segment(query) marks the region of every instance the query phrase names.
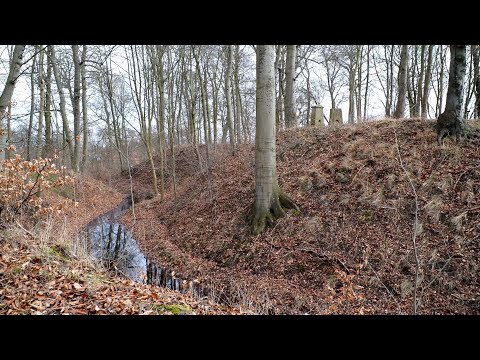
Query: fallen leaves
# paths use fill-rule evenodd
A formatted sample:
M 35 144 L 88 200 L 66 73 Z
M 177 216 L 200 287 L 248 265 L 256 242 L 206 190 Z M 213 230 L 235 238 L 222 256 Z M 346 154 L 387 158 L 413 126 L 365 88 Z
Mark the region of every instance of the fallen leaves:
M 344 126 L 334 129 L 328 127 L 292 129 L 279 132 L 277 138 L 277 171 L 280 185 L 299 205 L 301 213 L 295 216 L 289 212 L 258 238 L 251 237 L 245 217 L 255 197 L 253 144 L 239 144 L 235 157 L 227 156 L 219 148 L 212 156 L 208 175 L 198 173 L 198 164 L 193 148 L 179 146 L 176 156 L 177 191 L 174 199 L 171 189 L 171 177 L 166 178 L 165 200 L 153 199 L 135 206 L 136 222 L 129 212 L 124 217 L 147 256 L 159 264 L 182 273 L 185 279 L 200 278 L 202 283 L 213 284 L 221 289 L 231 287 L 234 295 L 255 306 L 263 313 L 325 313 L 329 306 L 337 313 L 386 313 L 411 312 L 411 295 L 402 300 L 401 285 L 404 280 L 414 281 L 412 272 L 404 275 L 398 265 L 411 254 L 410 238 L 412 234 L 411 189 L 398 165 L 393 129 L 397 131 L 405 164 L 419 188 L 421 209 L 435 194 L 443 199 L 438 208 L 439 222 L 435 222 L 422 210 L 419 215 L 424 228 L 420 238 L 426 285 L 433 281 L 423 293 L 422 313 L 451 313 L 479 313 L 479 308 L 452 298 L 449 294 L 453 287 L 467 299 L 479 293 L 478 270 L 480 265 L 477 211 L 479 207 L 480 172 L 476 170 L 479 157 L 478 146 L 467 142 L 438 147 L 432 121 L 420 120 L 396 121 L 386 120 Z M 138 192 L 152 187 L 149 163 L 135 165 L 133 183 Z M 339 288 L 327 284 L 336 269 L 356 274 L 351 286 L 343 279 L 337 279 Z M 445 263 L 456 252 L 462 252 L 466 262 L 455 268 L 435 266 L 435 262 Z M 311 248 L 317 253 L 328 253 L 332 262 L 301 252 L 300 248 Z M 336 182 L 338 172 L 351 174 L 352 179 L 348 185 Z M 312 182 L 303 191 L 298 184 L 302 176 Z M 128 177 L 124 176 L 119 182 L 126 193 L 129 188 Z M 450 219 L 466 211 L 467 215 L 452 225 Z M 436 249 L 442 257 L 431 261 L 431 254 Z M 248 283 L 241 291 L 236 288 Z M 420 186 L 428 181 L 429 187 Z
M 111 314 L 125 314 L 129 315 L 138 314 L 152 315 L 157 314 L 172 314 L 167 309 L 197 309 L 191 314 L 235 314 L 241 312 L 237 309 L 217 305 L 201 306 L 192 298 L 171 290 L 144 284 L 136 283 L 131 280 L 119 278 L 109 278 L 107 273 L 98 274 L 87 264 L 70 260 L 63 263 L 51 261 L 48 263 L 33 256 L 32 251 L 34 245 L 22 244 L 19 248 L 15 248 L 11 245 L 0 240 L 0 314 L 30 314 L 34 315 L 59 314 L 85 315 L 90 314 L 104 315 Z M 45 281 L 42 274 L 48 274 L 51 280 Z M 98 279 L 93 283 L 87 280 L 92 278 Z

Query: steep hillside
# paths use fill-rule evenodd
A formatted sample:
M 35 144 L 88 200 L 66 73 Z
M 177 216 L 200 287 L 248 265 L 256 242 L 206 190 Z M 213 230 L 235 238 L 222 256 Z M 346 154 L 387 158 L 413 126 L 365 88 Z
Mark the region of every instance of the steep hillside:
M 260 236 L 252 237 L 246 218 L 254 198 L 254 149 L 252 145 L 241 145 L 237 154 L 215 162 L 208 173 L 180 177 L 176 200 L 170 194 L 163 203 L 157 198 L 141 202 L 136 208 L 136 221 L 128 214 L 125 218 L 147 255 L 185 277 L 195 279 L 213 288 L 224 301 L 255 305 L 258 311 L 269 313 L 348 313 L 357 314 L 380 313 L 413 313 L 413 299 L 416 293 L 419 314 L 480 313 L 479 252 L 480 236 L 480 152 L 478 143 L 445 141 L 443 147 L 437 144 L 432 122 L 423 120 L 385 121 L 333 128 L 298 129 L 279 132 L 277 139 L 277 169 L 281 186 L 297 203 L 301 210 L 299 214 L 290 212 Z M 141 191 L 141 183 L 136 183 L 136 190 Z

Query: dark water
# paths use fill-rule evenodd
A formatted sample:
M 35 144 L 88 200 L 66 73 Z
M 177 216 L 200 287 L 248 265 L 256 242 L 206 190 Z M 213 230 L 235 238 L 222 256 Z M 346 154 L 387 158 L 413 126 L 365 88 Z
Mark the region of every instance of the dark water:
M 141 250 L 132 235 L 119 220 L 126 210 L 132 205 L 128 198 L 127 198 L 116 208 L 95 219 L 86 226 L 84 234 L 85 234 L 86 246 L 89 252 L 94 259 L 102 262 L 107 268 L 112 269 L 135 281 L 143 283 L 153 284 L 184 292 L 190 291 L 199 296 L 206 296 L 209 292 L 207 288 L 198 283 L 175 277 L 172 270 L 158 265 L 148 259 Z

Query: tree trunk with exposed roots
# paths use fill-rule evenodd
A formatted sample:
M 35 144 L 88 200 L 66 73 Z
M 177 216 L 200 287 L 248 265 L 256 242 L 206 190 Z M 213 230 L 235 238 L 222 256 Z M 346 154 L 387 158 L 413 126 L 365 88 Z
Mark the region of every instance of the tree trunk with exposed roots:
M 271 225 L 275 219 L 282 217 L 285 213 L 285 209 L 294 209 L 299 210 L 295 203 L 283 192 L 278 183 L 276 171 L 276 137 L 275 110 L 275 74 L 274 63 L 275 57 L 274 46 L 270 45 L 257 45 L 257 55 L 256 76 L 257 80 L 256 99 L 256 126 L 255 149 L 255 168 L 256 198 L 251 216 L 251 220 L 252 232 L 256 235 L 260 234 L 267 225 Z
M 466 69 L 466 45 L 450 45 L 450 69 L 448 86 L 445 110 L 438 118 L 436 123 L 437 137 L 438 142 L 441 143 L 443 138 L 446 136 L 455 136 L 457 139 L 464 135 L 465 131 L 465 127 L 463 119 L 463 115 L 461 111 L 462 106 L 464 82 Z

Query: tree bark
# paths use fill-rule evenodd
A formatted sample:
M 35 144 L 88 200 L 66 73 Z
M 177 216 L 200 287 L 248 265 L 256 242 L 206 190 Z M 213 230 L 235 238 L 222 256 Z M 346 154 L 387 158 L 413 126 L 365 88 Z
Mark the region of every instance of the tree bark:
M 83 131 L 82 157 L 81 165 L 82 171 L 84 170 L 86 165 L 88 154 L 88 118 L 87 95 L 86 67 L 86 61 L 87 45 L 83 45 L 80 65 L 82 93 L 81 92 L 82 109 Z
M 408 45 L 402 45 L 399 70 L 398 73 L 398 98 L 395 111 L 393 117 L 397 119 L 405 117 L 404 116 L 405 107 L 406 99 L 407 75 L 408 57 Z
M 76 172 L 80 171 L 79 165 L 80 157 L 80 102 L 81 80 L 80 69 L 79 46 L 77 45 L 72 45 L 73 60 L 74 70 L 74 84 L 72 104 L 73 111 L 74 127 L 74 152 L 72 165 L 72 169 Z
M 156 76 L 156 80 L 158 95 L 157 125 L 159 153 L 160 163 L 160 193 L 161 201 L 165 200 L 164 199 L 165 188 L 164 181 L 164 158 L 165 136 L 165 96 L 164 81 L 163 58 L 165 51 L 164 47 L 156 44 L 156 54 L 154 63 L 157 67 Z
M 227 69 L 225 75 L 225 89 L 226 93 L 227 113 L 227 118 L 226 116 L 228 130 L 230 139 L 230 151 L 233 155 L 235 152 L 235 136 L 233 126 L 233 108 L 232 101 L 231 84 L 232 62 L 232 46 L 227 44 Z
M 414 45 L 413 48 L 412 65 L 408 69 L 407 90 L 407 95 L 409 106 L 409 114 L 410 118 L 415 117 L 415 108 L 416 100 L 417 94 L 416 96 L 415 79 L 415 73 L 417 66 L 417 61 L 418 47 Z
M 444 87 L 443 83 L 444 79 L 444 75 L 445 69 L 444 70 L 445 60 L 445 54 L 443 51 L 443 47 L 444 46 L 440 45 L 439 54 L 440 52 L 440 71 L 438 85 L 437 107 L 438 116 L 439 116 L 442 110 L 443 106 L 443 95 Z
M 33 128 L 33 123 L 35 111 L 35 69 L 37 61 L 37 56 L 38 44 L 35 48 L 35 53 L 33 59 L 30 77 L 30 85 L 31 89 L 30 98 L 31 96 L 30 103 L 30 110 L 29 123 L 27 131 L 27 140 L 26 159 L 31 161 L 33 150 L 32 138 Z
M 272 224 L 275 219 L 283 216 L 285 212 L 284 208 L 295 208 L 298 212 L 298 208 L 295 204 L 280 188 L 278 183 L 276 171 L 276 144 L 275 137 L 276 133 L 275 118 L 275 92 L 274 45 L 257 45 L 257 55 L 256 76 L 257 80 L 256 109 L 256 130 L 255 153 L 255 169 L 256 197 L 251 217 L 252 232 L 257 235 L 261 233 L 267 225 Z
M 457 139 L 464 134 L 465 128 L 461 111 L 462 107 L 465 74 L 466 70 L 466 45 L 450 45 L 450 69 L 446 103 L 444 112 L 438 117 L 436 125 L 437 135 L 437 140 L 440 143 L 444 137 L 448 135 L 457 137 Z
M 363 45 L 357 45 L 356 48 L 356 60 L 357 78 L 356 91 L 357 95 L 356 100 L 356 114 L 357 122 L 361 121 L 362 113 L 362 79 L 363 51 Z
M 421 114 L 421 108 L 423 93 L 422 89 L 423 85 L 425 68 L 425 49 L 426 45 L 421 45 L 420 66 L 420 71 L 419 78 L 417 82 L 417 95 L 416 99 L 414 115 L 415 117 L 419 117 Z
M 286 48 L 282 45 L 278 45 L 276 53 L 275 66 L 275 71 L 278 71 L 278 77 L 277 81 L 278 89 L 278 96 L 276 99 L 276 109 L 275 107 L 276 115 L 276 126 L 278 130 L 283 125 L 284 117 L 284 72 L 285 62 L 284 57 L 285 53 L 284 49 Z
M 368 92 L 370 79 L 370 56 L 371 46 L 367 44 L 367 57 L 366 72 L 367 70 L 365 86 L 364 101 L 363 118 L 366 119 L 367 117 Z
M 52 156 L 53 152 L 52 125 L 51 119 L 52 119 L 51 111 L 52 95 L 52 70 L 51 57 L 47 55 L 47 79 L 46 83 L 45 106 L 45 142 L 42 151 L 42 157 L 48 157 Z
M 45 103 L 45 84 L 43 72 L 44 58 L 44 52 L 43 45 L 40 45 L 41 49 L 39 54 L 38 73 L 38 80 L 40 92 L 40 100 L 39 109 L 38 124 L 36 147 L 34 153 L 34 158 L 38 157 L 43 149 L 43 145 L 44 125 Z
M 241 136 L 242 131 L 241 126 L 241 101 L 239 95 L 239 86 L 240 88 L 239 79 L 240 57 L 239 45 L 235 45 L 235 56 L 233 76 L 234 80 L 234 86 L 232 86 L 233 94 L 231 94 L 234 105 L 233 107 L 234 111 L 234 119 L 235 119 L 234 123 L 236 143 L 240 145 L 242 141 Z
M 427 118 L 428 104 L 428 100 L 430 87 L 432 68 L 433 45 L 429 45 L 428 51 L 428 55 L 426 71 L 425 76 L 425 83 L 424 83 L 422 99 L 421 104 L 421 117 L 423 118 Z
M 287 128 L 296 127 L 296 110 L 294 92 L 294 82 L 296 63 L 296 45 L 287 45 L 285 77 L 286 86 L 285 87 L 285 124 Z
M 349 71 L 349 104 L 348 119 L 348 123 L 353 125 L 354 121 L 355 101 L 354 93 L 355 89 L 355 70 L 352 65 Z
M 0 161 L 5 159 L 5 150 L 7 147 L 8 132 L 4 128 L 3 121 L 7 116 L 10 117 L 10 114 L 6 111 L 11 105 L 11 101 L 18 76 L 19 78 L 20 71 L 22 64 L 25 45 L 15 45 L 13 52 L 12 59 L 10 65 L 9 72 L 5 86 L 0 97 Z M 1 164 L 0 169 L 1 171 Z
M 474 73 L 475 95 L 474 118 L 477 118 L 476 119 L 480 118 L 480 68 L 479 70 L 480 64 L 480 45 L 472 45 L 473 59 Z

